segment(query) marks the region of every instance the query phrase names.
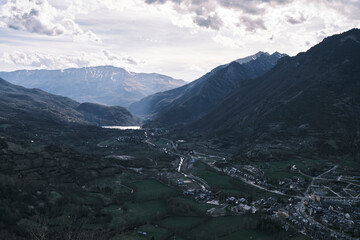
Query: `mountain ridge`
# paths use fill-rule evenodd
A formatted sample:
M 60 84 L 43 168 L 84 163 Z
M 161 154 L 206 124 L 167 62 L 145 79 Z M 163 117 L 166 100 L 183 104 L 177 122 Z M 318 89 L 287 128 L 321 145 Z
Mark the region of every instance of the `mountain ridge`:
M 74 123 L 96 125 L 100 126 L 105 125 L 121 125 L 138 124 L 138 119 L 134 118 L 125 108 L 119 107 L 110 107 L 91 103 L 87 103 L 87 108 L 81 107 L 85 104 L 81 104 L 67 97 L 51 94 L 36 88 L 30 89 L 12 84 L 0 77 L 0 116 L 2 119 L 10 122 L 31 123 L 38 125 L 36 122 L 50 124 L 67 123 L 65 124 Z
M 267 149 L 271 142 L 280 142 L 284 146 L 299 152 L 303 146 L 303 150 L 310 152 L 320 148 L 320 154 L 352 152 L 360 147 L 360 78 L 360 29 L 353 29 L 347 32 L 326 38 L 319 44 L 313 47 L 306 52 L 300 53 L 294 57 L 283 57 L 274 68 L 262 76 L 251 81 L 244 81 L 242 87 L 235 90 L 211 112 L 189 127 L 193 131 L 206 133 L 214 137 L 224 137 L 229 138 L 243 146 L 239 152 L 248 152 L 251 156 L 255 152 L 254 147 L 258 144 L 262 145 L 261 149 Z M 295 145 L 300 142 L 304 142 L 304 146 Z M 356 153 L 354 157 L 360 158 Z
M 93 102 L 105 105 L 120 106 L 125 106 L 155 92 L 163 91 L 184 85 L 186 82 L 182 80 L 172 78 L 165 75 L 153 73 L 138 73 L 130 72 L 122 68 L 111 66 L 99 66 L 95 67 L 72 68 L 55 70 L 46 70 L 42 69 L 34 70 L 20 70 L 9 72 L 0 72 L 0 76 L 12 83 L 31 88 L 38 88 L 51 93 L 69 97 L 80 102 Z
M 278 59 L 285 55 L 274 54 L 270 55 L 259 51 L 256 58 L 255 55 L 249 56 L 252 60 L 243 59 L 244 63 L 240 64 L 236 61 L 223 65 L 217 67 L 208 73 L 196 80 L 184 86 L 168 91 L 155 94 L 147 97 L 136 103 L 130 104 L 129 110 L 135 114 L 142 115 L 148 115 L 153 121 L 168 125 L 188 123 L 197 119 L 205 114 L 218 103 L 234 88 L 238 87 L 242 80 L 254 78 L 264 73 L 274 66 Z

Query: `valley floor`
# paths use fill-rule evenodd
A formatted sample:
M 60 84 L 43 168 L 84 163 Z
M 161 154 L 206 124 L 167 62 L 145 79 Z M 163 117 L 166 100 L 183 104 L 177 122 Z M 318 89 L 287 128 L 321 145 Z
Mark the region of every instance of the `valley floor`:
M 356 237 L 359 220 L 359 173 L 326 161 L 318 165 L 309 159 L 294 159 L 287 162 L 259 162 L 251 164 L 233 160 L 231 149 L 225 151 L 208 142 L 195 143 L 159 129 L 131 130 L 124 131 L 83 126 L 25 128 L 14 123 L 0 122 L 0 194 L 0 235 L 5 239 L 191 239 L 312 239 L 332 239 L 352 239 Z

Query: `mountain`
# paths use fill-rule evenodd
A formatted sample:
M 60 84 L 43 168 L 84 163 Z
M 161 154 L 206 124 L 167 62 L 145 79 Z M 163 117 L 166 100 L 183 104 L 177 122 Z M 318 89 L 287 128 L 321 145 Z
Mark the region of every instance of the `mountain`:
M 239 87 L 242 81 L 255 78 L 263 74 L 273 67 L 281 57 L 286 56 L 277 52 L 271 55 L 262 51 L 252 56 L 234 61 L 228 64 L 220 66 L 198 79 L 184 86 L 171 90 L 165 92 L 161 92 L 147 97 L 138 102 L 134 103 L 129 106 L 130 111 L 138 115 L 148 115 L 157 123 L 169 125 L 174 124 L 187 123 L 198 119 L 210 111 L 230 93 L 235 88 Z
M 10 122 L 19 122 L 23 125 L 33 125 L 67 123 L 77 123 L 97 125 L 130 125 L 137 124 L 137 119 L 132 116 L 125 108 L 119 107 L 109 107 L 91 103 L 85 103 L 81 104 L 69 98 L 51 94 L 38 89 L 28 89 L 20 86 L 14 85 L 0 78 L 0 120 Z
M 22 70 L 11 72 L 0 72 L 0 77 L 12 83 L 30 88 L 38 88 L 48 92 L 72 98 L 80 102 L 91 102 L 113 106 L 127 106 L 131 103 L 139 100 L 146 96 L 153 94 L 157 92 L 164 91 L 181 86 L 186 83 L 182 80 L 174 79 L 168 76 L 152 73 L 150 74 L 129 72 L 124 69 L 110 66 L 75 68 L 60 70 Z
M 275 67 L 262 76 L 256 79 L 243 81 L 240 87 L 236 89 L 221 103 L 211 112 L 195 123 L 190 127 L 196 132 L 200 132 L 221 138 L 227 138 L 241 146 L 239 150 L 244 158 L 259 159 L 263 157 L 272 158 L 286 158 L 291 155 L 310 154 L 308 156 L 351 153 L 353 158 L 360 159 L 360 29 L 354 29 L 339 35 L 336 35 L 326 38 L 319 44 L 309 50 L 294 57 L 283 57 Z
M 117 126 L 126 125 L 137 125 L 139 124 L 136 118 L 134 118 L 130 112 L 123 107 L 115 106 L 111 106 L 111 107 L 93 103 L 83 103 L 79 105 L 74 109 L 82 114 L 85 120 L 96 125 L 103 126 L 109 126 L 113 125 Z

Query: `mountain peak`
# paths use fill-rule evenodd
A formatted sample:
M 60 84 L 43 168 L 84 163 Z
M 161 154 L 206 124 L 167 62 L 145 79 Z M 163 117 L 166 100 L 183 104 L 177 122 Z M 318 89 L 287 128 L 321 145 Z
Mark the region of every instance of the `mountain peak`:
M 239 60 L 236 60 L 234 61 L 240 64 L 248 63 L 249 62 L 253 60 L 255 60 L 261 56 L 264 55 L 269 56 L 270 54 L 266 52 L 260 51 L 259 52 L 253 55 L 251 55 L 247 57 L 238 59 Z
M 270 56 L 275 56 L 279 58 L 281 58 L 289 55 L 285 54 L 283 54 L 277 51 L 275 52 Z

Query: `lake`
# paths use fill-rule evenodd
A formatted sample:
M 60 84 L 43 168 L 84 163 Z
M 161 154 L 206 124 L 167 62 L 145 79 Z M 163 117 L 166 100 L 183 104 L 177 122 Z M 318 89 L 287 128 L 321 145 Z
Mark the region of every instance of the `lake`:
M 141 130 L 141 126 L 102 126 L 102 128 L 112 129 L 125 130 Z

